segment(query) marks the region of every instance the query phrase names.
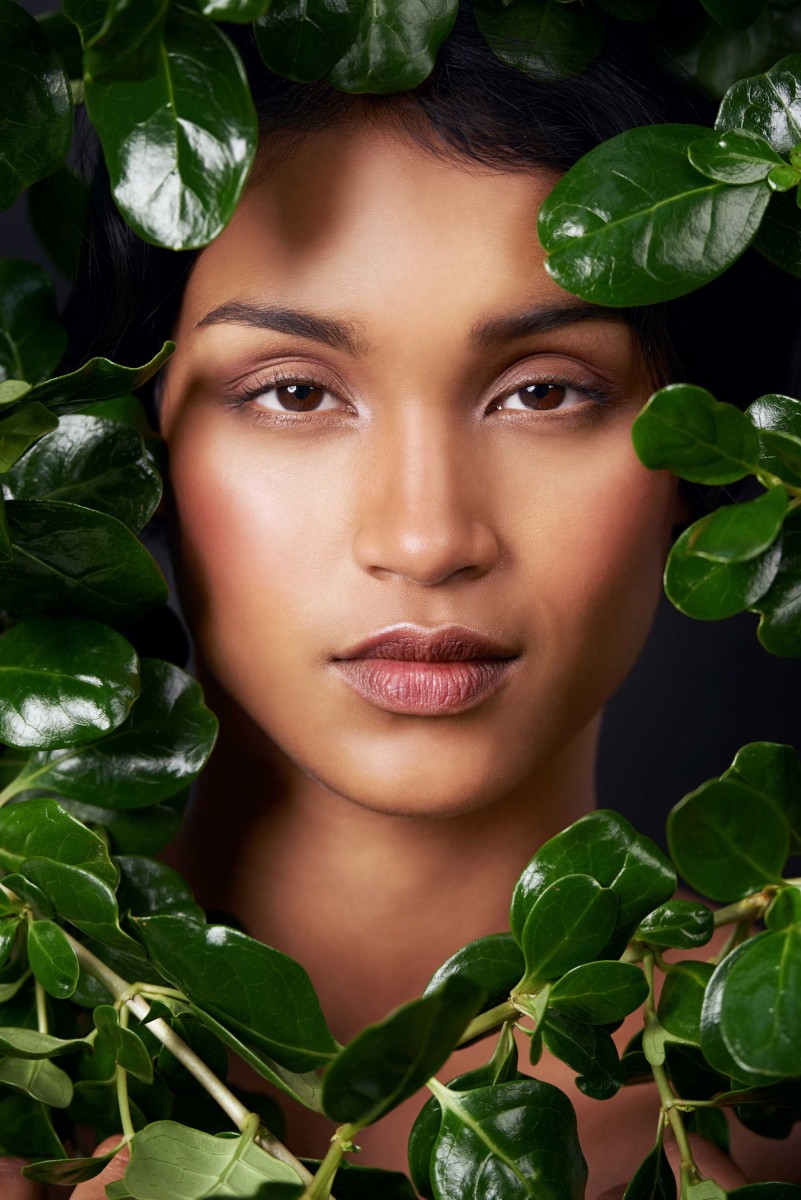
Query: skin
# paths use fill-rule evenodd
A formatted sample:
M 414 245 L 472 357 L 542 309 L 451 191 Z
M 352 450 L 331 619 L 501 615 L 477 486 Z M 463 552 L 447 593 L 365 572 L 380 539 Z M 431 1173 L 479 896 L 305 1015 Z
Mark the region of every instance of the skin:
M 235 913 L 251 934 L 300 960 L 310 974 L 334 1035 L 342 1042 L 422 990 L 437 966 L 468 940 L 508 927 L 508 899 L 518 874 L 541 842 L 595 806 L 594 771 L 601 710 L 634 663 L 652 623 L 673 525 L 687 518 L 672 474 L 645 470 L 631 449 L 630 425 L 653 387 L 634 332 L 610 309 L 576 317 L 576 301 L 549 279 L 535 234 L 536 212 L 557 177 L 550 171 L 501 172 L 436 157 L 390 125 L 355 119 L 316 133 L 255 177 L 227 230 L 196 259 L 174 333 L 178 347 L 165 376 L 159 420 L 170 454 L 170 504 L 180 596 L 196 639 L 199 676 L 222 729 L 185 830 L 168 857 L 188 877 L 204 906 Z M 384 626 L 407 621 L 427 627 L 459 622 L 507 643 L 520 655 L 502 688 L 465 713 L 416 716 L 386 712 L 349 690 L 329 658 Z M 630 1088 L 603 1105 L 576 1092 L 571 1070 L 545 1055 L 536 1074 L 567 1089 L 576 1106 L 593 1199 L 631 1175 L 652 1144 L 658 1107 L 653 1094 Z M 233 305 L 282 305 L 350 321 L 362 344 L 351 348 L 207 315 Z M 417 1095 L 359 1136 L 357 1162 L 405 1170 L 407 1133 L 426 1095 Z M 551 328 L 473 347 L 469 336 L 478 321 L 547 308 Z M 288 1145 L 299 1155 L 322 1156 L 333 1126 L 284 1099 Z M 269 383 L 278 365 L 288 375 L 317 381 L 317 412 L 277 415 L 292 394 Z M 713 1148 L 699 1141 L 699 1163 L 728 1187 L 745 1177 Z M 491 1041 L 456 1052 L 438 1074 L 444 1081 L 487 1060 Z M 543 380 L 553 385 L 540 410 L 520 388 Z M 107 1174 L 74 1191 L 74 1200 L 100 1200 Z M 239 407 L 232 401 L 244 387 L 263 391 Z M 636 1013 L 620 1032 L 621 1045 L 640 1024 Z M 518 1030 L 522 1069 L 526 1071 L 528 1039 Z

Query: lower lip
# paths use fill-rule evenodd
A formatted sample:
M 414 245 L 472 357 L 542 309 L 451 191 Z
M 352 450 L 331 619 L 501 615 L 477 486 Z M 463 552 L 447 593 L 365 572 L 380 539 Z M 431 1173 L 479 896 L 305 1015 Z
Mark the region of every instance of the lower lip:
M 507 677 L 513 659 L 477 659 L 461 661 L 427 662 L 374 658 L 335 660 L 336 666 L 352 688 L 378 707 L 391 712 L 424 715 L 461 712 L 473 706 L 498 689 Z

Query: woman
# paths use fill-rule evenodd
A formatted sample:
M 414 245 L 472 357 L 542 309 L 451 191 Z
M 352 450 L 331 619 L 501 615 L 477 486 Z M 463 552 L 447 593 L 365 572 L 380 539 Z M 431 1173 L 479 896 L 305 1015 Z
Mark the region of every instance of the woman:
M 631 667 L 648 633 L 674 528 L 691 520 L 692 499 L 671 474 L 643 469 L 630 446 L 630 423 L 668 368 L 670 343 L 659 314 L 589 308 L 551 282 L 535 234 L 537 210 L 565 168 L 591 145 L 630 125 L 694 117 L 690 99 L 640 61 L 638 81 L 624 77 L 635 58 L 620 48 L 580 79 L 540 86 L 494 59 L 464 11 L 430 79 L 412 94 L 352 97 L 252 74 L 266 129 L 259 162 L 231 225 L 191 261 L 136 244 L 106 202 L 94 233 L 115 272 L 123 306 L 108 313 L 102 349 L 135 356 L 135 343 L 169 331 L 178 345 L 152 401 L 169 453 L 169 513 L 180 596 L 196 644 L 197 672 L 222 731 L 180 837 L 165 856 L 187 876 L 205 907 L 234 914 L 248 932 L 303 962 L 339 1041 L 421 992 L 436 967 L 465 942 L 506 927 L 514 880 L 540 843 L 595 806 L 594 771 L 601 710 Z M 576 1106 L 593 1199 L 631 1176 L 654 1141 L 656 1094 L 629 1088 L 603 1104 L 577 1093 L 570 1068 L 546 1057 L 532 1073 L 563 1086 Z M 426 1095 L 420 1093 L 360 1135 L 357 1162 L 405 1170 L 407 1133 Z M 740 1130 L 734 1152 L 753 1178 L 791 1177 L 790 1144 L 766 1145 Z M 282 1098 L 293 1153 L 322 1156 L 332 1124 Z M 98 279 L 80 289 L 72 309 L 91 327 L 113 291 Z M 486 1040 L 454 1054 L 438 1076 L 445 1080 L 488 1059 Z M 746 1176 L 702 1142 L 698 1161 L 725 1186 Z M 117 1160 L 100 1179 L 75 1189 L 74 1200 L 95 1200 L 124 1167 Z M 621 1046 L 639 1025 L 636 1013 L 618 1034 Z M 519 1031 L 522 1070 L 527 1070 L 528 1039 Z M 143 299 L 125 295 L 124 271 Z

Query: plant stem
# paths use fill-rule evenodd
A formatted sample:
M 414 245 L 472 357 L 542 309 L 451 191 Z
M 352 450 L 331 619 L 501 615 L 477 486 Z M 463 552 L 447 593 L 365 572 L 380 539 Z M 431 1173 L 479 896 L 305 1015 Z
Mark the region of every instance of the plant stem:
M 491 1032 L 507 1020 L 518 1017 L 520 1009 L 509 999 L 481 1014 L 471 1021 L 458 1043 L 457 1047 L 467 1042 Z
M 38 978 L 35 978 L 35 1004 L 37 1019 L 37 1027 L 39 1032 L 45 1034 L 49 1033 L 45 991 Z M 34 922 L 34 918 L 30 909 L 27 909 L 25 914 L 29 932 Z
M 343 1155 L 346 1151 L 355 1149 L 352 1139 L 363 1126 L 356 1124 L 345 1124 L 337 1128 L 331 1139 L 331 1143 L 313 1178 L 305 1190 L 300 1200 L 330 1200 L 331 1188 L 336 1172 L 340 1166 Z
M 714 924 L 717 929 L 723 925 L 737 923 L 746 919 L 752 921 L 760 918 L 772 899 L 777 888 L 770 886 L 761 891 L 734 903 L 722 907 L 714 912 Z
M 139 1020 L 146 1021 L 149 1029 L 211 1096 L 241 1131 L 251 1114 L 243 1104 L 161 1017 L 147 1023 L 150 1006 L 142 995 L 132 994 L 132 985 L 121 977 L 65 930 L 66 935 L 84 969 L 102 984 L 115 999 L 121 1001 Z M 268 1129 L 262 1128 L 256 1139 L 257 1143 L 272 1156 L 290 1165 L 305 1183 L 314 1178 L 304 1165 Z
M 127 1080 L 127 1071 L 117 1063 L 115 1069 L 116 1090 L 119 1110 L 124 1138 L 129 1142 L 135 1134 L 130 1108 Z M 119 1022 L 122 1029 L 128 1028 L 129 1009 L 124 1003 L 119 1010 Z

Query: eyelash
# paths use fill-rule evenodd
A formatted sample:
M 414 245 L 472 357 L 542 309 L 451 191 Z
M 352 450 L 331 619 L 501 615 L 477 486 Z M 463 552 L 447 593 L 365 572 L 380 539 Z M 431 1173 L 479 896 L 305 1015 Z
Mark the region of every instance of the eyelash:
M 528 386 L 559 386 L 586 396 L 592 403 L 588 405 L 576 405 L 563 409 L 540 410 L 532 409 L 528 410 L 532 417 L 545 416 L 550 420 L 569 421 L 576 423 L 590 422 L 600 418 L 603 409 L 611 405 L 618 397 L 616 390 L 599 386 L 595 379 L 569 379 L 553 374 L 547 374 L 535 379 L 524 380 L 517 386 L 490 403 L 489 411 L 511 411 L 522 412 L 526 410 L 499 410 L 496 406 Z M 333 390 L 317 379 L 276 370 L 266 379 L 239 390 L 226 401 L 227 405 L 236 408 L 250 408 L 253 419 L 258 423 L 286 425 L 319 420 L 315 412 L 304 413 L 261 408 L 251 402 L 275 388 L 290 385 L 311 386 L 334 396 Z M 327 413 L 334 410 L 320 410 Z

